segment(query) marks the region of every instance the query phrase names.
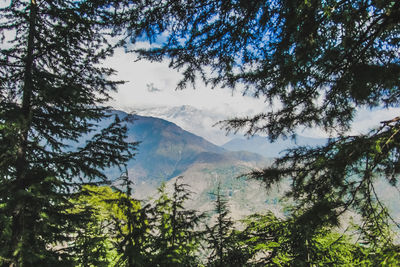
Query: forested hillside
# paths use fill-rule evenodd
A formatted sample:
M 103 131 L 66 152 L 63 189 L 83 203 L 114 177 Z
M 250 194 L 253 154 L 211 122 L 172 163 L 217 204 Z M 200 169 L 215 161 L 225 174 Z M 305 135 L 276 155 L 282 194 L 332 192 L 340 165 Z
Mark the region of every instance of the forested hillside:
M 389 0 L 277 0 L 273 1 L 241 0 L 81 0 L 12 0 L 1 2 L 0 11 L 0 266 L 327 266 L 400 266 L 399 220 L 387 206 L 379 190 L 386 187 L 398 192 L 400 165 L 400 118 L 392 116 L 375 122 L 376 128 L 366 133 L 349 133 L 359 110 L 382 110 L 398 108 L 400 101 L 400 2 Z M 228 134 L 243 131 L 249 137 L 259 134 L 273 141 L 283 137 L 294 137 L 303 130 L 316 128 L 332 137 L 323 145 L 294 147 L 265 167 L 253 163 L 263 159 L 249 152 L 228 152 L 165 121 L 142 116 L 137 122 L 138 130 L 131 139 L 129 124 L 134 123 L 134 117 L 110 111 L 111 96 L 125 81 L 115 80 L 115 70 L 104 65 L 105 60 L 112 57 L 117 48 L 135 54 L 136 60 L 169 61 L 169 68 L 180 69 L 182 76 L 177 89 L 200 83 L 213 87 L 228 88 L 264 101 L 265 108 L 261 113 L 223 120 L 217 125 Z M 257 190 L 241 191 L 248 184 L 246 179 L 260 183 L 267 193 L 277 187 L 284 187 L 283 208 L 277 212 L 252 213 L 239 221 L 230 211 L 247 207 L 230 205 L 229 199 L 236 196 L 242 203 L 250 193 L 259 194 Z M 135 196 L 134 172 L 157 179 L 173 179 L 168 185 L 162 183 L 155 198 L 140 200 Z M 207 213 L 187 204 L 194 197 L 185 181 L 193 181 L 193 191 L 199 191 L 198 176 L 202 172 L 211 187 L 199 194 L 212 200 Z M 129 165 L 135 157 L 144 168 Z M 238 172 L 246 172 L 241 181 L 232 176 Z M 222 173 L 226 179 L 212 179 Z M 187 178 L 173 177 L 182 172 Z M 155 157 L 149 162 L 146 153 Z

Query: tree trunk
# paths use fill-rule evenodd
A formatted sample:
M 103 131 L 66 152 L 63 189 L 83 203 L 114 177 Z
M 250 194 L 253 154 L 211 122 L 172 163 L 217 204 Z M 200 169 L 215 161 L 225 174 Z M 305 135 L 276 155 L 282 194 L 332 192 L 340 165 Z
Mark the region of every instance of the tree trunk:
M 24 75 L 24 82 L 22 94 L 22 102 L 20 116 L 20 122 L 19 145 L 17 151 L 15 167 L 16 173 L 16 177 L 14 188 L 13 186 L 14 195 L 19 191 L 25 190 L 28 184 L 28 170 L 29 168 L 27 158 L 28 136 L 31 126 L 32 113 L 31 104 L 33 89 L 33 73 L 34 57 L 33 53 L 34 49 L 35 23 L 37 15 L 37 4 L 35 0 L 31 0 L 30 4 L 29 25 L 29 29 L 27 41 L 27 46 Z M 12 232 L 9 250 L 9 257 L 12 261 L 11 266 L 20 266 L 21 262 L 18 253 L 15 254 L 19 244 L 22 240 L 24 233 L 24 213 L 25 205 L 24 201 L 18 200 L 13 208 L 12 215 Z

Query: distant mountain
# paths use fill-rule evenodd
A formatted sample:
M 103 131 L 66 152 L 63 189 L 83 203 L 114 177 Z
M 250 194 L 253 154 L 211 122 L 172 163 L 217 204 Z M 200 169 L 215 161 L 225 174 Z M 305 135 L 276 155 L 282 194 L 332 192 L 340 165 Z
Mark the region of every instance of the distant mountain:
M 210 157 L 216 154 L 225 153 L 224 149 L 213 144 L 200 137 L 186 131 L 179 127 L 173 123 L 157 118 L 134 115 L 135 120 L 133 124 L 129 125 L 128 131 L 129 137 L 140 142 L 138 153 L 135 160 L 129 164 L 129 168 L 134 170 L 136 177 L 146 178 L 146 180 L 167 180 L 183 172 L 188 166 L 194 162 L 205 153 L 210 154 Z
M 182 129 L 174 123 L 158 118 L 145 116 L 133 115 L 133 123 L 127 123 L 129 140 L 134 141 L 141 141 L 136 158 L 128 163 L 129 176 L 134 180 L 135 197 L 145 199 L 153 195 L 162 181 L 167 182 L 167 187 L 171 185 L 177 176 L 184 176 L 184 182 L 190 185 L 192 191 L 196 193 L 189 204 L 193 207 L 203 210 L 212 210 L 212 192 L 215 192 L 217 185 L 221 183 L 222 190 L 229 198 L 235 216 L 239 217 L 252 211 L 258 211 L 267 207 L 271 203 L 272 210 L 280 208 L 277 193 L 267 194 L 261 185 L 256 182 L 243 178 L 239 179 L 239 176 L 254 169 L 258 169 L 270 164 L 269 160 L 258 154 L 245 151 L 230 151 L 209 142 L 203 138 Z M 120 111 L 112 111 L 122 118 L 128 115 Z M 114 170 L 113 176 L 118 176 L 118 170 Z M 110 121 L 103 121 L 102 124 L 106 124 Z
M 227 115 L 215 111 L 201 110 L 189 105 L 171 107 L 167 106 L 149 107 L 137 107 L 132 109 L 128 108 L 124 110 L 143 116 L 150 116 L 165 119 L 178 125 L 185 130 L 200 136 L 217 145 L 221 145 L 232 139 L 234 135 L 226 135 L 224 131 L 217 127 L 213 127 L 214 124 L 222 120 L 227 119 Z
M 279 156 L 281 151 L 298 146 L 317 146 L 326 144 L 329 139 L 321 138 L 314 138 L 301 136 L 297 136 L 295 141 L 290 139 L 282 140 L 284 139 L 279 139 L 272 143 L 265 137 L 257 136 L 257 135 L 250 138 L 236 138 L 224 144 L 222 147 L 228 150 L 235 151 L 247 151 L 260 154 L 266 157 L 275 158 Z
M 228 114 L 219 112 L 214 110 L 200 109 L 187 105 L 180 106 L 165 106 L 145 107 L 125 108 L 125 111 L 144 116 L 150 116 L 164 119 L 174 123 L 185 130 L 200 136 L 213 143 L 231 151 L 248 151 L 260 154 L 266 157 L 277 157 L 282 150 L 293 147 L 297 145 L 310 145 L 312 146 L 325 144 L 328 139 L 306 137 L 299 135 L 296 142 L 289 139 L 287 140 L 280 139 L 273 143 L 268 142 L 266 138 L 259 136 L 255 136 L 249 139 L 239 133 L 226 135 L 226 133 L 217 126 L 212 127 L 218 122 L 230 118 L 236 114 Z
M 147 116 L 133 115 L 134 121 L 127 123 L 129 141 L 141 141 L 136 157 L 128 163 L 129 176 L 135 183 L 134 189 L 136 198 L 146 199 L 154 195 L 158 186 L 164 181 L 170 189 L 177 176 L 183 176 L 184 182 L 189 185 L 191 190 L 195 193 L 188 204 L 191 207 L 204 211 L 211 211 L 213 197 L 211 193 L 216 192 L 216 188 L 221 184 L 222 192 L 229 198 L 229 204 L 235 218 L 239 218 L 250 213 L 271 210 L 277 213 L 283 213 L 282 208 L 285 204 L 281 202 L 283 193 L 288 188 L 289 180 L 266 192 L 262 183 L 238 177 L 248 172 L 270 165 L 273 159 L 260 156 L 275 157 L 283 149 L 299 145 L 323 145 L 327 139 L 308 138 L 299 136 L 296 142 L 289 140 L 279 140 L 272 144 L 265 138 L 258 136 L 248 139 L 234 139 L 221 147 L 211 143 L 201 137 L 184 130 L 175 124 L 163 119 Z M 389 208 L 395 210 L 399 214 L 396 203 L 391 196 L 396 193 L 392 188 L 387 188 L 384 183 L 377 183 L 377 190 L 378 194 L 385 196 L 385 202 L 390 203 Z M 117 169 L 106 171 L 111 179 L 117 178 L 122 172 Z M 104 127 L 110 123 L 112 118 L 101 120 L 99 127 Z M 113 114 L 118 114 L 122 119 L 129 114 L 121 111 L 112 111 Z M 81 144 L 85 140 L 80 140 Z
M 138 181 L 154 182 L 159 184 L 160 181 L 167 180 L 179 175 L 188 169 L 192 165 L 196 163 L 225 163 L 234 164 L 238 162 L 252 162 L 255 166 L 266 161 L 266 159 L 260 155 L 253 153 L 244 151 L 238 152 L 232 152 L 211 143 L 201 137 L 184 130 L 175 124 L 171 122 L 158 118 L 145 116 L 133 115 L 133 122 L 127 123 L 129 140 L 132 141 L 140 141 L 137 154 L 134 160 L 129 162 L 128 167 L 133 177 Z M 112 111 L 116 114 L 123 118 L 129 114 L 121 111 Z M 101 122 L 105 125 L 107 121 Z

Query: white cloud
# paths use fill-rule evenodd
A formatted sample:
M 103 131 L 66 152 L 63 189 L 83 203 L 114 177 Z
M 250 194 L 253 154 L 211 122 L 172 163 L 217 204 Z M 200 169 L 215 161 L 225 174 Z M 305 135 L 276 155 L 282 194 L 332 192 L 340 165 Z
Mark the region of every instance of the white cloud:
M 0 2 L 0 8 L 4 8 L 10 5 L 11 4 L 11 0 L 3 0 L 1 1 Z
M 110 104 L 116 108 L 127 108 L 134 109 L 135 107 L 152 106 L 171 106 L 190 105 L 200 109 L 213 109 L 220 113 L 224 113 L 229 117 L 251 113 L 260 112 L 265 106 L 262 100 L 242 95 L 240 91 L 233 92 L 229 89 L 218 88 L 214 89 L 205 86 L 202 82 L 198 82 L 195 89 L 189 87 L 183 90 L 175 90 L 177 84 L 181 78 L 181 74 L 175 70 L 168 68 L 168 62 L 155 63 L 143 60 L 135 62 L 136 58 L 133 54 L 125 54 L 124 49 L 119 49 L 112 58 L 107 61 L 106 65 L 116 69 L 118 72 L 116 79 L 124 80 L 128 82 L 120 86 L 118 92 L 113 95 L 114 99 Z M 150 84 L 159 90 L 149 92 L 148 87 Z
M 353 127 L 351 134 L 357 135 L 358 134 L 363 134 L 373 129 L 375 129 L 381 126 L 380 122 L 387 120 L 390 120 L 400 115 L 400 108 L 395 108 L 391 107 L 393 108 L 369 110 L 371 109 L 360 109 L 357 115 L 354 120 Z
M 377 109 L 370 109 L 362 108 L 358 109 L 354 118 L 351 129 L 347 134 L 351 135 L 355 135 L 366 134 L 372 130 L 381 127 L 381 121 L 389 120 L 394 118 L 400 115 L 400 108 L 393 108 Z M 304 136 L 315 137 L 319 138 L 322 137 L 329 137 L 329 134 L 323 130 L 319 128 L 312 129 L 303 129 L 298 131 L 298 133 Z M 336 137 L 335 133 L 330 137 Z
M 224 114 L 225 118 L 220 119 L 228 119 L 236 116 L 251 115 L 270 109 L 262 99 L 256 99 L 249 96 L 243 96 L 240 89 L 233 92 L 229 89 L 217 88 L 213 89 L 205 86 L 202 82 L 198 82 L 195 89 L 190 87 L 184 90 L 175 90 L 177 84 L 182 77 L 177 71 L 168 67 L 168 62 L 164 61 L 160 63 L 143 60 L 137 62 L 135 54 L 126 54 L 123 49 L 118 49 L 114 56 L 107 61 L 106 65 L 112 67 L 118 71 L 117 79 L 125 80 L 127 83 L 120 86 L 118 92 L 113 95 L 114 99 L 110 104 L 113 108 L 128 110 L 133 110 L 145 107 L 166 106 L 172 107 L 176 106 L 189 105 L 202 110 L 212 111 L 218 114 Z M 379 122 L 393 118 L 400 115 L 400 108 L 390 108 L 388 109 L 374 110 L 360 109 L 355 118 L 350 134 L 355 134 L 366 133 L 373 128 L 379 127 Z M 315 137 L 328 137 L 329 135 L 321 129 L 316 128 L 314 129 L 299 129 L 298 133 L 304 136 Z M 142 47 L 149 47 L 148 43 L 143 42 L 135 45 Z M 149 85 L 158 90 L 148 90 Z

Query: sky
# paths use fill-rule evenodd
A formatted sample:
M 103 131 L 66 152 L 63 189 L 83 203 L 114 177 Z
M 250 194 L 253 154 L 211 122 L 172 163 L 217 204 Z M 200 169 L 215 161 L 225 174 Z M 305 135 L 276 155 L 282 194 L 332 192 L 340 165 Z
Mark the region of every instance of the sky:
M 135 62 L 136 57 L 132 54 L 125 54 L 124 49 L 118 49 L 113 57 L 105 63 L 118 71 L 117 79 L 128 81 L 119 87 L 118 93 L 113 95 L 114 99 L 110 104 L 116 108 L 125 109 L 131 109 L 136 107 L 173 106 L 189 105 L 199 109 L 210 109 L 220 113 L 235 115 L 253 114 L 261 111 L 265 106 L 263 100 L 247 96 L 243 96 L 240 89 L 235 91 L 225 88 L 217 88 L 213 89 L 204 85 L 201 81 L 196 83 L 196 90 L 190 85 L 185 90 L 176 90 L 176 86 L 181 77 L 180 73 L 175 70 L 168 67 L 168 62 L 166 61 L 159 63 L 151 62 L 143 60 Z
M 206 86 L 201 82 L 196 82 L 196 90 L 190 86 L 183 90 L 176 90 L 176 86 L 180 79 L 181 75 L 176 70 L 168 68 L 168 61 L 158 63 L 146 61 L 136 61 L 136 57 L 132 54 L 126 54 L 123 49 L 118 49 L 114 56 L 106 61 L 105 65 L 116 69 L 118 73 L 116 79 L 124 80 L 127 82 L 120 86 L 117 93 L 113 94 L 114 100 L 109 103 L 113 108 L 129 111 L 146 108 L 163 107 L 167 106 L 172 107 L 186 105 L 192 106 L 198 109 L 216 113 L 219 119 L 224 119 L 231 118 L 235 116 L 252 115 L 266 110 L 268 106 L 263 99 L 258 99 L 248 96 L 243 96 L 240 89 L 233 91 L 227 88 L 217 88 L 213 89 Z M 373 128 L 379 127 L 379 121 L 392 119 L 400 114 L 400 108 L 390 108 L 377 110 L 359 109 L 354 121 L 350 134 L 359 134 L 366 133 Z M 329 137 L 329 135 L 320 129 L 299 129 L 298 134 L 310 137 Z M 143 43 L 139 46 L 146 46 L 149 44 Z
M 189 105 L 201 110 L 206 110 L 208 113 L 213 112 L 220 120 L 231 118 L 236 116 L 253 115 L 266 110 L 267 106 L 263 99 L 258 99 L 248 96 L 243 96 L 240 89 L 235 91 L 225 88 L 217 88 L 213 89 L 204 85 L 202 82 L 198 82 L 195 89 L 189 87 L 184 90 L 175 90 L 176 86 L 181 76 L 177 71 L 168 67 L 168 62 L 154 63 L 147 61 L 136 61 L 134 54 L 126 54 L 123 49 L 118 49 L 115 53 L 113 57 L 104 62 L 105 66 L 111 67 L 117 70 L 117 74 L 114 78 L 118 80 L 123 80 L 127 82 L 119 87 L 118 91 L 111 96 L 115 99 L 108 104 L 115 108 L 127 111 L 133 111 L 136 109 L 151 108 L 163 106 L 167 106 L 172 107 L 176 106 Z M 374 110 L 360 109 L 354 120 L 353 126 L 350 134 L 356 134 L 365 133 L 374 127 L 378 127 L 380 121 L 392 119 L 400 114 L 400 108 L 389 108 L 391 109 Z M 299 129 L 298 133 L 305 136 L 314 137 L 328 137 L 329 135 L 320 129 Z M 0 0 L 0 7 L 7 6 L 11 0 Z M 136 43 L 136 47 L 149 47 L 148 42 Z

